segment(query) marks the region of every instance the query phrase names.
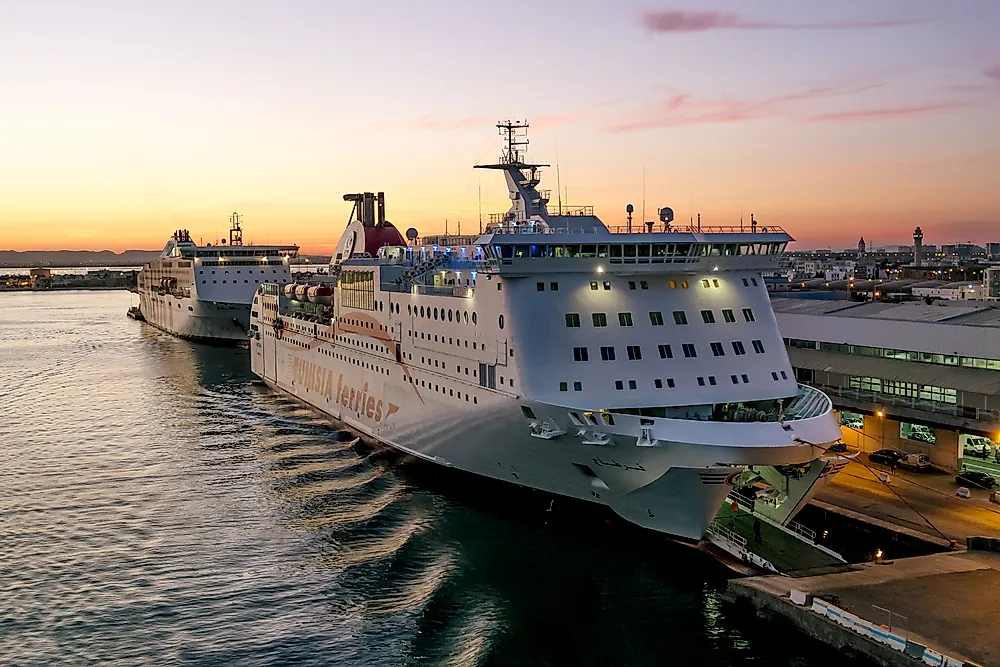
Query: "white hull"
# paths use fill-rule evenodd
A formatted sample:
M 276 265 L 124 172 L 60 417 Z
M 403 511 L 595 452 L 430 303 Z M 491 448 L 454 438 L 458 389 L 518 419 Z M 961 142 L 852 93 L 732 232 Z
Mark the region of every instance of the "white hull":
M 365 435 L 399 451 L 441 465 L 556 494 L 603 504 L 634 524 L 682 538 L 698 541 L 717 513 L 741 468 L 710 463 L 718 449 L 680 443 L 646 448 L 580 444 L 579 438 L 540 439 L 531 435 L 520 405 L 531 405 L 537 412 L 546 406 L 479 388 L 478 384 L 450 382 L 446 393 L 427 388 L 416 392 L 397 368 L 384 368 L 359 354 L 354 363 L 336 358 L 345 348 L 329 345 L 310 336 L 285 332 L 278 335 L 268 328 L 259 339 L 251 340 L 252 369 L 271 387 L 291 395 Z M 703 463 L 695 468 L 678 465 L 684 458 Z M 346 398 L 347 406 L 337 399 L 338 395 Z M 591 477 L 582 466 L 597 474 Z M 473 395 L 477 402 L 464 400 Z
M 191 297 L 176 297 L 170 294 L 160 296 L 153 293 L 141 293 L 140 298 L 140 310 L 146 321 L 154 326 L 179 337 L 191 340 L 242 343 L 246 341 L 249 326 L 250 308 L 249 304 L 231 304 L 212 302 L 203 302 Z

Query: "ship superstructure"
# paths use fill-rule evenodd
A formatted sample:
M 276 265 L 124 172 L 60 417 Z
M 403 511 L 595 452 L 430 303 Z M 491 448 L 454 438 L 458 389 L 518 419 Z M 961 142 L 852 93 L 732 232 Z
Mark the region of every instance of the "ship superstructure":
M 491 216 L 485 232 L 468 245 L 409 245 L 385 218 L 383 193 L 346 194 L 355 207 L 332 260 L 330 281 L 305 285 L 261 285 L 253 301 L 250 336 L 253 371 L 272 387 L 288 393 L 386 445 L 434 463 L 558 494 L 605 504 L 629 521 L 685 539 L 700 539 L 738 479 L 768 480 L 787 510 L 771 514 L 786 522 L 831 471 L 823 452 L 841 436 L 828 397 L 795 381 L 760 273 L 774 268 L 791 236 L 775 226 L 677 227 L 670 209 L 661 209 L 658 222 L 610 229 L 587 207 L 563 207 L 550 214 L 547 194 L 536 189 L 542 165 L 524 162 L 519 137 L 526 124 L 500 123 L 507 144 L 500 162 L 480 167 L 504 172 L 512 203 L 510 210 Z
M 224 240 L 218 244 L 196 245 L 186 229 L 176 230 L 158 258 L 141 269 L 137 282 L 141 316 L 156 327 L 183 338 L 202 341 L 244 343 L 249 328 L 250 304 L 259 285 L 269 283 L 287 283 L 291 278 L 289 260 L 298 253 L 298 246 L 244 245 L 240 215 L 233 213 L 228 243 Z

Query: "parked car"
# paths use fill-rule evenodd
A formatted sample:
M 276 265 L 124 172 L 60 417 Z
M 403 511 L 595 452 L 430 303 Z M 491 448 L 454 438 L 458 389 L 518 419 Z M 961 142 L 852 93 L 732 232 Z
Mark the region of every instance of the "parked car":
M 981 437 L 968 437 L 963 449 L 963 455 L 985 459 L 989 458 L 992 452 L 992 448 L 989 440 Z
M 902 458 L 901 458 L 896 462 L 898 467 L 916 471 L 924 470 L 931 467 L 930 459 L 926 455 L 918 454 L 907 454 Z
M 897 464 L 900 459 L 906 457 L 905 453 L 897 450 L 889 449 L 883 449 L 870 453 L 868 456 L 870 462 L 885 465 L 892 465 Z
M 957 483 L 963 486 L 970 486 L 989 490 L 999 485 L 996 479 L 987 473 L 978 471 L 964 471 L 957 475 L 955 479 Z

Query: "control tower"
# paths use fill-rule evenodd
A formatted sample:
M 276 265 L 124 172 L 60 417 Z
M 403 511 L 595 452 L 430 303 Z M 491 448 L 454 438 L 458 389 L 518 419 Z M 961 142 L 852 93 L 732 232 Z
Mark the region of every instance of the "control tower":
M 919 226 L 917 226 L 914 231 L 913 235 L 914 245 L 914 267 L 921 267 L 921 261 L 923 232 Z

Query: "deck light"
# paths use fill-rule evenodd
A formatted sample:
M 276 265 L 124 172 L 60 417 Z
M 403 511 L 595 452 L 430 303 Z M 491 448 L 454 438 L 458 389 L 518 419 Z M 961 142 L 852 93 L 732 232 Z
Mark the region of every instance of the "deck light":
M 882 418 L 884 415 L 883 411 L 880 410 L 876 412 L 877 417 Z
M 599 274 L 604 272 L 604 270 L 603 266 L 598 266 L 597 269 L 597 271 Z

